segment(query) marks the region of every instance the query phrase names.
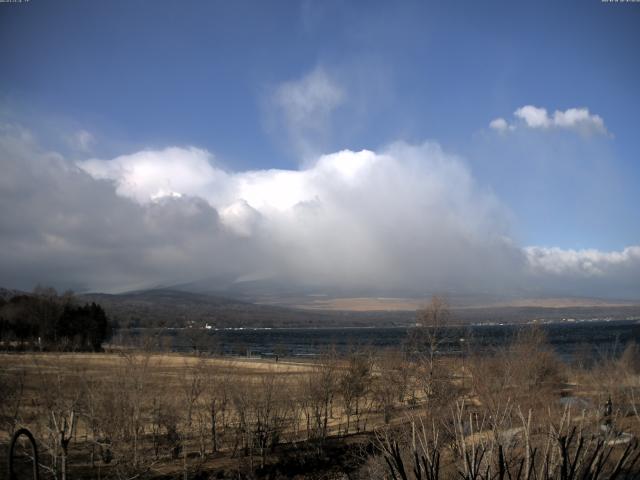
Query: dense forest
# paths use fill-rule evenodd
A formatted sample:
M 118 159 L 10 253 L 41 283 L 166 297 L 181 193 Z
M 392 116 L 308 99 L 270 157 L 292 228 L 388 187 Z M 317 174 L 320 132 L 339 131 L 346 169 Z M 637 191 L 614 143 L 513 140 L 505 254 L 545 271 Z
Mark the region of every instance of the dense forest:
M 93 302 L 84 304 L 80 304 L 71 292 L 60 295 L 52 288 L 37 287 L 32 294 L 17 294 L 7 300 L 0 298 L 0 347 L 6 350 L 20 350 L 29 349 L 71 351 L 101 351 L 103 342 L 111 338 L 114 327 L 101 306 Z

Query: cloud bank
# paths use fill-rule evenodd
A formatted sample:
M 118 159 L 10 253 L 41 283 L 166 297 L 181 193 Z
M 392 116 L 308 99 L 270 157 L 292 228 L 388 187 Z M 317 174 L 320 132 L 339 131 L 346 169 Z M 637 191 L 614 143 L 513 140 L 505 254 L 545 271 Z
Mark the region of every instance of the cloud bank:
M 490 128 L 502 133 L 518 128 L 543 129 L 564 129 L 574 131 L 584 135 L 593 135 L 597 134 L 608 135 L 603 119 L 598 115 L 590 113 L 589 108 L 571 108 L 564 111 L 557 110 L 550 116 L 546 109 L 531 105 L 527 105 L 517 109 L 514 113 L 517 122 L 509 123 L 503 118 L 497 118 L 490 122 Z
M 0 128 L 0 156 L 3 172 L 0 181 L 0 242 L 0 285 L 30 289 L 37 281 L 62 287 L 111 291 L 178 283 L 208 278 L 231 285 L 253 280 L 273 280 L 287 288 L 327 288 L 364 292 L 403 292 L 408 295 L 437 291 L 456 293 L 522 293 L 554 290 L 547 293 L 613 295 L 634 290 L 640 270 L 640 247 L 630 247 L 620 252 L 577 251 L 519 246 L 511 239 L 509 210 L 496 197 L 477 183 L 463 159 L 447 153 L 434 141 L 420 144 L 395 143 L 379 150 L 343 151 L 318 156 L 300 169 L 229 172 L 218 165 L 212 153 L 191 146 L 134 152 L 111 159 L 94 158 L 76 162 L 42 148 L 30 131 L 6 124 Z
M 276 272 L 278 276 L 300 283 L 349 287 L 409 288 L 422 284 L 445 284 L 452 288 L 478 281 L 484 273 L 503 268 L 503 257 L 513 254 L 507 236 L 507 214 L 493 195 L 478 188 L 468 170 L 460 160 L 447 154 L 435 143 L 412 145 L 397 143 L 379 152 L 364 150 L 357 152 L 347 150 L 321 156 L 307 167 L 299 170 L 266 170 L 239 172 L 226 172 L 215 166 L 215 157 L 201 150 L 173 148 L 142 152 L 105 161 L 92 159 L 77 165 L 94 179 L 111 181 L 117 194 L 130 199 L 144 209 L 162 199 L 173 199 L 193 196 L 204 199 L 217 213 L 222 235 L 244 239 L 250 251 L 261 251 L 263 256 L 252 271 L 239 271 L 238 276 L 259 272 Z M 499 277 L 509 274 L 505 268 Z

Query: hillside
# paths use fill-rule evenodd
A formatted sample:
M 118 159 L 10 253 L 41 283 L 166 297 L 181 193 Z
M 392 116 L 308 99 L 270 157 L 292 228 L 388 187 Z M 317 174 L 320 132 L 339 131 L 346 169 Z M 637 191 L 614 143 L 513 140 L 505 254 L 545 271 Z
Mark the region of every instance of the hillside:
M 122 328 L 143 327 L 203 327 L 208 324 L 216 328 L 334 327 L 395 326 L 408 326 L 415 323 L 416 309 L 428 303 L 414 299 L 376 298 L 319 298 L 303 301 L 300 297 L 279 299 L 272 297 L 267 305 L 262 298 L 260 303 L 214 294 L 196 293 L 170 289 L 153 289 L 119 294 L 91 293 L 75 295 L 79 303 L 95 302 L 103 306 L 108 316 Z M 533 301 L 525 299 L 491 305 L 462 305 L 454 303 L 451 307 L 453 323 L 458 324 L 552 322 L 600 319 L 625 320 L 640 320 L 640 305 L 627 302 L 606 302 L 595 299 L 537 299 Z M 0 287 L 0 299 L 7 300 L 15 295 L 29 293 Z
M 299 309 L 268 305 L 262 305 L 225 297 L 164 289 L 159 289 L 118 294 L 85 294 L 78 297 L 83 301 L 94 301 L 102 305 L 110 316 L 123 327 L 132 326 L 156 327 L 161 326 L 176 327 L 213 325 L 218 328 L 237 327 L 273 327 L 296 326 L 302 327 L 339 326 L 355 326 L 374 323 L 380 325 L 390 325 L 393 320 L 383 319 L 380 314 L 362 315 L 352 312 L 312 312 Z
M 394 302 L 391 307 L 406 306 L 405 308 L 384 308 L 391 306 L 382 302 L 372 302 L 379 309 L 312 309 L 301 306 L 282 306 L 274 304 L 259 304 L 228 297 L 166 289 L 159 289 L 117 294 L 87 294 L 78 296 L 81 301 L 94 301 L 104 306 L 108 314 L 124 327 L 131 326 L 155 327 L 160 326 L 175 327 L 212 325 L 218 328 L 237 327 L 325 327 L 348 326 L 407 326 L 415 322 L 415 310 L 420 304 Z M 452 312 L 455 323 L 527 323 L 535 320 L 543 321 L 584 320 L 597 318 L 626 319 L 640 318 L 640 305 L 612 303 L 598 305 L 595 301 L 579 303 L 549 301 L 531 305 L 524 301 L 513 305 L 479 306 L 452 306 Z M 336 301 L 335 305 L 349 306 L 349 302 Z M 356 305 L 362 306 L 364 300 Z

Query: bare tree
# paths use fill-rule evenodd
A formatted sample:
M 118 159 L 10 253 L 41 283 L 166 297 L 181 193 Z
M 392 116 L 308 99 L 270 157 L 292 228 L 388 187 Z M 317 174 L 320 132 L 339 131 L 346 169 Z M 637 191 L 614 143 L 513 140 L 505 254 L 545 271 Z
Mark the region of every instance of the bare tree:
M 355 430 L 360 432 L 360 419 L 363 413 L 366 397 L 370 390 L 372 374 L 372 365 L 371 356 L 366 352 L 353 352 L 348 356 L 346 367 L 342 370 L 339 382 L 339 389 L 342 399 L 346 420 L 346 426 L 345 433 L 349 433 L 351 419 L 354 418 L 355 422 Z
M 43 445 L 49 459 L 49 463 L 43 466 L 56 479 L 66 480 L 68 471 L 68 453 L 70 441 L 73 437 L 77 423 L 77 414 L 80 404 L 81 392 L 77 387 L 79 382 L 77 372 L 65 373 L 50 365 L 46 365 L 41 362 L 37 362 L 39 388 L 44 394 L 40 399 L 40 406 L 42 414 L 40 418 L 42 423 L 39 433 Z M 55 373 L 51 373 L 50 369 L 53 369 Z
M 412 370 L 410 363 L 404 354 L 400 350 L 390 349 L 383 352 L 375 357 L 375 373 L 372 383 L 372 392 L 379 409 L 382 410 L 385 423 L 389 423 L 393 412 L 397 404 L 403 404 L 409 388 L 409 383 Z
M 252 439 L 257 448 L 260 455 L 261 467 L 264 466 L 268 447 L 272 449 L 279 444 L 287 420 L 289 403 L 285 400 L 284 393 L 287 389 L 283 378 L 271 372 L 261 377 L 253 396 L 251 409 L 253 418 L 252 431 Z
M 307 439 L 317 441 L 319 449 L 328 435 L 328 425 L 331 414 L 332 406 L 338 385 L 338 370 L 337 359 L 334 351 L 329 351 L 322 356 L 316 363 L 312 372 L 305 377 L 303 381 L 303 409 L 306 415 L 307 435 Z
M 112 475 L 118 478 L 132 478 L 142 475 L 149 470 L 157 460 L 151 453 L 146 451 L 146 430 L 151 416 L 154 394 L 152 390 L 153 381 L 151 360 L 152 356 L 150 350 L 139 352 L 128 352 L 120 354 L 118 363 L 110 370 L 111 375 L 94 387 L 99 388 L 96 398 L 95 410 L 96 414 L 96 441 L 103 463 L 109 463 Z M 159 363 L 152 365 L 157 367 Z
M 231 398 L 231 379 L 227 373 L 218 371 L 214 367 L 209 367 L 206 371 L 204 394 L 208 408 L 210 419 L 210 436 L 211 448 L 214 453 L 218 451 L 221 446 L 221 441 L 227 429 L 229 420 L 229 409 Z
M 428 396 L 435 376 L 436 358 L 439 349 L 444 339 L 445 329 L 449 326 L 451 319 L 451 314 L 448 302 L 444 296 L 438 295 L 433 295 L 429 304 L 417 312 L 416 326 L 410 332 L 409 345 L 414 354 L 418 355 L 419 360 L 428 366 L 427 378 L 424 378 Z

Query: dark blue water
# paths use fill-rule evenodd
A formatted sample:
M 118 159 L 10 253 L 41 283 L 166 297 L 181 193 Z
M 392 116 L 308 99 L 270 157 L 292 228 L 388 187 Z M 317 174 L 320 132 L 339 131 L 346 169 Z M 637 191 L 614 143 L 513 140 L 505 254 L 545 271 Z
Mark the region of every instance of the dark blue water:
M 285 356 L 312 356 L 320 354 L 331 348 L 343 353 L 356 348 L 398 348 L 406 343 L 409 329 L 404 327 L 368 328 L 317 328 L 245 329 L 223 330 L 173 330 L 155 331 L 154 335 L 175 351 L 208 351 L 226 354 L 264 356 L 276 355 Z M 629 341 L 640 342 L 640 321 L 591 321 L 587 322 L 547 324 L 540 327 L 545 333 L 551 346 L 563 357 L 570 358 L 577 352 L 605 356 L 618 355 Z M 510 325 L 488 325 L 480 326 L 454 327 L 443 329 L 439 349 L 441 354 L 457 354 L 463 351 L 485 352 L 509 344 L 521 329 L 531 327 Z M 138 330 L 132 333 L 134 338 L 143 334 L 150 335 L 150 331 Z

